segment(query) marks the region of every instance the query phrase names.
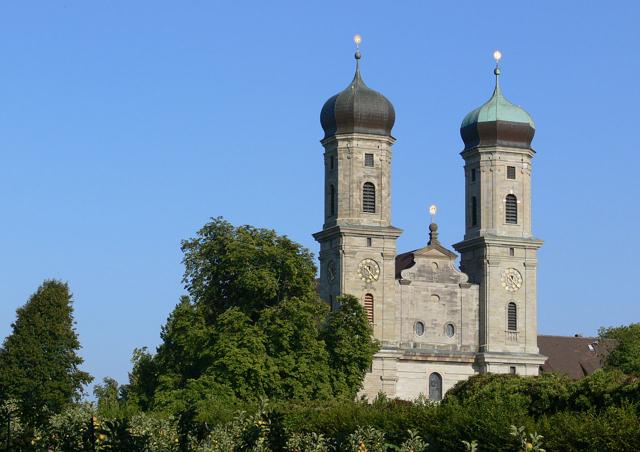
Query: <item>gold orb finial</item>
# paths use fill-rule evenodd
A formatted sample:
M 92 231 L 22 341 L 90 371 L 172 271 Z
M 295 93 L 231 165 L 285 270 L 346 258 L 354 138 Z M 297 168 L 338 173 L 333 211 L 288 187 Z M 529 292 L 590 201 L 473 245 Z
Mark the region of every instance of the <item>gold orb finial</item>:
M 496 62 L 496 64 L 498 64 L 502 57 L 502 54 L 500 50 L 495 50 L 493 53 L 493 57 Z
M 356 45 L 358 48 L 362 41 L 362 38 L 360 34 L 356 34 L 355 36 L 354 34 L 353 40 Z
M 437 212 L 437 206 L 434 204 L 429 207 L 429 212 L 431 216 L 435 216 Z

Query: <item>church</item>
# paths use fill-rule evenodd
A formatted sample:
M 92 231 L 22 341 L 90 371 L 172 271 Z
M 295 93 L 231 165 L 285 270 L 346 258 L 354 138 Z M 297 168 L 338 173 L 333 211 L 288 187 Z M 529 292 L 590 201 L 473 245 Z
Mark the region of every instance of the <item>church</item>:
M 320 118 L 324 134 L 324 222 L 321 231 L 313 235 L 320 245 L 319 295 L 334 309 L 338 307 L 337 297 L 348 293 L 361 300 L 380 346 L 364 382 L 363 394 L 371 400 L 381 391 L 389 397 L 412 400 L 422 395 L 437 401 L 458 382 L 478 373 L 508 373 L 522 375 L 537 375 L 546 358 L 538 350 L 536 283 L 537 251 L 543 242 L 534 236 L 531 225 L 531 179 L 534 151 L 531 144 L 535 131 L 534 122 L 528 113 L 505 98 L 499 85 L 500 67 L 495 68 L 495 89 L 487 102 L 465 116 L 460 127 L 465 190 L 465 236 L 450 249 L 439 241 L 437 224 L 429 224 L 430 239 L 424 248 L 398 254 L 395 243 L 403 231 L 391 224 L 391 169 L 395 112 L 390 100 L 364 83 L 360 69 L 361 52 L 357 49 L 355 76 L 346 89 L 328 99 L 322 108 Z M 494 55 L 497 64 L 501 56 L 497 50 Z M 455 263 L 460 254 L 460 269 Z

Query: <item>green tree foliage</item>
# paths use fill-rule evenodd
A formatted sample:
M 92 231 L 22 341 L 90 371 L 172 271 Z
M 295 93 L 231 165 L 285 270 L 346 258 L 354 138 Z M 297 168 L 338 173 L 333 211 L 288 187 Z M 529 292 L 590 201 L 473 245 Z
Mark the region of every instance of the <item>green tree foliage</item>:
M 124 398 L 144 410 L 150 409 L 153 403 L 156 390 L 158 387 L 159 373 L 157 359 L 145 347 L 134 350 L 132 360 L 133 368 L 129 375 L 129 384 L 122 388 Z
M 213 347 L 207 351 L 211 356 L 211 365 L 207 370 L 216 380 L 233 388 L 237 396 L 242 399 L 260 398 L 266 395 L 269 375 L 267 367 L 267 359 L 264 333 L 249 317 L 238 308 L 230 308 L 219 316 L 212 341 Z
M 326 344 L 329 355 L 329 364 L 331 368 L 331 378 L 334 394 L 352 399 L 361 388 L 363 379 L 372 362 L 372 357 L 380 348 L 372 336 L 372 330 L 363 307 L 354 296 L 345 296 L 337 298 L 341 308 L 330 313 L 322 333 L 322 337 Z
M 24 422 L 36 426 L 42 424 L 50 414 L 58 413 L 66 406 L 78 398 L 84 385 L 93 379 L 89 374 L 78 369 L 84 360 L 76 353 L 80 345 L 74 326 L 72 300 L 67 284 L 53 280 L 44 282 L 30 298 L 24 306 L 18 308 L 16 321 L 12 326 L 12 332 L 5 340 L 0 352 L 0 399 L 17 399 Z
M 479 374 L 459 383 L 446 393 L 445 404 L 457 403 L 468 405 L 474 404 L 479 406 L 486 405 L 506 405 L 511 412 L 537 416 L 566 409 L 569 404 L 574 392 L 572 380 L 565 376 L 557 374 L 544 374 L 538 377 L 522 378 L 513 375 L 495 374 Z
M 319 328 L 328 311 L 328 307 L 318 300 L 314 293 L 312 300 L 305 300 L 294 298 L 285 300 L 272 307 L 264 309 L 261 314 L 259 323 L 264 335 L 266 351 L 268 356 L 267 365 L 269 372 L 268 384 L 270 388 L 267 395 L 280 399 L 325 399 L 332 395 L 330 380 L 329 357 L 331 353 L 320 336 Z
M 125 387 L 119 385 L 115 379 L 109 377 L 105 377 L 102 384 L 98 384 L 94 387 L 93 392 L 96 398 L 97 406 L 97 414 L 104 418 L 113 419 L 123 419 L 131 416 L 138 411 L 136 405 L 126 400 L 124 396 Z
M 626 326 L 603 328 L 598 332 L 602 343 L 606 347 L 606 341 L 614 341 L 615 347 L 611 350 L 606 359 L 606 366 L 612 368 L 616 368 L 626 373 L 640 375 L 640 323 L 636 323 Z
M 231 307 L 239 308 L 255 320 L 263 308 L 276 305 L 280 301 L 293 298 L 306 299 L 315 294 L 315 279 L 316 269 L 310 252 L 285 236 L 279 236 L 272 230 L 260 229 L 249 226 L 234 227 L 222 218 L 216 218 L 202 228 L 196 238 L 181 242 L 184 254 L 185 274 L 183 280 L 188 291 L 195 303 L 205 310 L 206 314 L 215 317 Z
M 136 353 L 126 396 L 145 410 L 155 407 L 184 414 L 182 420 L 203 418 L 203 408 L 216 406 L 216 400 L 231 403 L 239 401 L 256 402 L 264 398 L 280 400 L 326 399 L 335 395 L 354 397 L 377 349 L 371 337 L 372 333 L 361 305 L 352 297 L 343 299 L 343 308 L 331 315 L 327 306 L 319 297 L 316 290 L 316 270 L 311 253 L 300 245 L 272 231 L 245 226 L 235 227 L 218 217 L 203 227 L 194 238 L 183 242 L 185 270 L 184 283 L 190 295 L 181 299 L 162 329 L 162 342 L 154 356 L 143 350 Z

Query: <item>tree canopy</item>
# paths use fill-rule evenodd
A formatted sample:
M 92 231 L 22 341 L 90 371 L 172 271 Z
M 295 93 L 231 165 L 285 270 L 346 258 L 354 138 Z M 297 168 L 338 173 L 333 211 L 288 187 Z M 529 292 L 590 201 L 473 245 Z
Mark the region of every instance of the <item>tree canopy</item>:
M 5 340 L 0 352 L 0 398 L 16 400 L 20 407 L 22 419 L 33 425 L 40 425 L 50 414 L 60 412 L 66 405 L 79 398 L 83 385 L 92 381 L 92 376 L 78 368 L 84 361 L 77 353 L 80 345 L 74 326 L 72 300 L 67 283 L 52 280 L 44 282 L 30 298 L 25 305 L 17 309 L 16 321 L 12 325 L 12 332 Z
M 600 329 L 599 334 L 601 339 L 612 341 L 615 343 L 612 350 L 608 353 L 605 363 L 607 367 L 618 369 L 625 373 L 640 375 L 640 323 L 633 323 L 627 326 L 612 327 Z
M 247 225 L 236 227 L 221 218 L 216 218 L 199 230 L 196 238 L 182 241 L 185 269 L 183 281 L 193 301 L 209 315 L 215 317 L 231 307 L 237 307 L 255 320 L 262 309 L 292 298 L 307 299 L 315 296 L 315 281 L 316 269 L 310 252 L 285 236 L 279 236 L 272 230 L 255 228 Z
M 355 396 L 377 348 L 364 311 L 357 299 L 346 296 L 341 310 L 331 313 L 316 291 L 316 270 L 311 253 L 300 245 L 273 231 L 246 226 L 235 227 L 220 217 L 203 226 L 196 237 L 182 242 L 185 266 L 184 283 L 189 295 L 181 298 L 161 332 L 162 342 L 154 355 L 138 350 L 128 386 L 122 392 L 145 408 L 167 406 L 173 410 L 193 406 L 192 402 L 219 398 L 254 401 L 266 398 L 281 400 L 305 400 Z

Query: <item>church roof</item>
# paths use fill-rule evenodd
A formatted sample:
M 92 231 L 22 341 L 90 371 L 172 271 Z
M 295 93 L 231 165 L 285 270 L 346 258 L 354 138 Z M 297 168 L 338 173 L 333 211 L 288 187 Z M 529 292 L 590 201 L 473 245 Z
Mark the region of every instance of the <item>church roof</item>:
M 474 123 L 498 121 L 498 120 L 522 123 L 526 123 L 535 129 L 535 125 L 530 115 L 522 108 L 512 103 L 504 97 L 498 82 L 497 82 L 491 97 L 486 103 L 467 114 L 463 120 L 461 128 Z
M 390 101 L 380 93 L 369 88 L 363 80 L 360 71 L 359 62 L 361 55 L 358 50 L 355 55 L 356 61 L 356 71 L 353 79 L 349 86 L 326 101 L 321 111 L 320 119 L 326 138 L 334 135 L 348 133 L 359 133 L 390 136 L 395 120 L 395 110 Z
M 461 124 L 460 129 L 461 135 L 465 145 L 465 150 L 473 147 L 494 146 L 498 145 L 521 148 L 529 148 L 535 132 L 535 124 L 531 116 L 521 107 L 510 102 L 503 94 L 499 84 L 500 69 L 496 66 L 494 73 L 496 77 L 495 87 L 491 98 L 486 102 L 466 115 Z

